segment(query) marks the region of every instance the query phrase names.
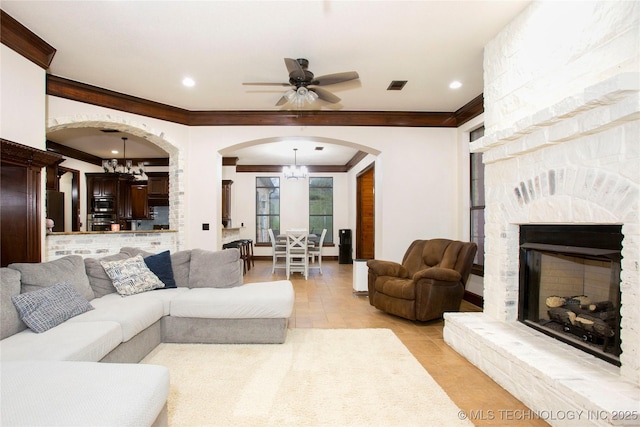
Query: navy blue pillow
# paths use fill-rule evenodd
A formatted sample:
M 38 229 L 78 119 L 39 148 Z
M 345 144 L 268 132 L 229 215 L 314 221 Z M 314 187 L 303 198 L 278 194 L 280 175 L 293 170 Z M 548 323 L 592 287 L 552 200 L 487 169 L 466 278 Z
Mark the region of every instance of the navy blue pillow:
M 157 289 L 177 288 L 176 281 L 175 283 L 173 272 L 170 255 L 170 251 L 167 250 L 158 254 L 145 257 L 144 261 L 148 268 L 165 284 L 165 288 L 159 288 Z

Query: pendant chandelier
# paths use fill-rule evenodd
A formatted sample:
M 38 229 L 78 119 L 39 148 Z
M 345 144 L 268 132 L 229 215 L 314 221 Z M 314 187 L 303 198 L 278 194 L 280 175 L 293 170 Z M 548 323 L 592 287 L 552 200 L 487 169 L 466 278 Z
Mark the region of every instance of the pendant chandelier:
M 297 148 L 294 148 L 294 165 L 290 166 L 284 166 L 283 171 L 284 177 L 288 179 L 303 179 L 307 177 L 307 168 L 304 166 L 297 167 Z
M 106 159 L 102 161 L 102 166 L 105 173 L 113 173 L 126 174 L 134 176 L 141 176 L 141 177 L 145 174 L 143 162 L 139 162 L 134 169 L 132 160 L 126 160 L 126 145 L 127 137 L 122 137 L 123 143 L 123 156 L 122 163 L 119 163 L 117 159 L 114 158 L 110 160 Z

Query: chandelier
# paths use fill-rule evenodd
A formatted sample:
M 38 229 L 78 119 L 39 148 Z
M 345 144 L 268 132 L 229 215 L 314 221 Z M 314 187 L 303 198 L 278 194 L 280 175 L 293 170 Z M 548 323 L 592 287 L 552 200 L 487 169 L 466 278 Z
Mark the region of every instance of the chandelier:
M 297 148 L 294 148 L 294 165 L 290 166 L 284 166 L 283 171 L 284 177 L 288 179 L 298 179 L 302 178 L 303 179 L 307 177 L 307 168 L 304 166 L 297 167 Z
M 295 90 L 291 89 L 284 93 L 284 97 L 287 102 L 292 102 L 296 104 L 297 108 L 301 108 L 305 102 L 312 103 L 318 99 L 318 95 L 314 91 L 310 90 L 304 86 L 301 86 Z
M 134 176 L 142 176 L 145 174 L 143 162 L 139 162 L 134 169 L 132 160 L 126 160 L 126 145 L 127 137 L 122 137 L 123 143 L 123 163 L 120 164 L 117 159 L 114 158 L 109 160 L 105 158 L 102 162 L 102 166 L 105 173 L 113 173 L 128 174 Z

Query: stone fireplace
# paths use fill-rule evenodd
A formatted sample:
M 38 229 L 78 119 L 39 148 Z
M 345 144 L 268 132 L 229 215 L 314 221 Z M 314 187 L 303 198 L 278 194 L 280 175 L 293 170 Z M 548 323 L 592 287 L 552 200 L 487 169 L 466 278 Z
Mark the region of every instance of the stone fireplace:
M 484 305 L 482 313 L 449 313 L 445 315 L 444 340 L 550 424 L 578 426 L 640 425 L 640 73 L 640 3 L 596 1 L 592 2 L 534 2 L 485 47 L 485 137 L 471 144 L 471 152 L 482 152 L 485 169 L 485 238 Z M 619 276 L 619 321 L 615 364 L 524 324 L 520 282 L 522 227 L 531 225 L 602 226 L 618 228 L 622 239 L 618 265 L 595 265 L 582 275 L 596 282 L 595 276 Z M 589 288 L 595 299 L 615 302 L 616 296 L 608 288 L 605 295 Z M 559 297 L 576 297 L 585 292 L 571 289 Z M 560 255 L 572 262 L 576 254 L 566 252 Z M 541 251 L 546 256 L 558 249 Z

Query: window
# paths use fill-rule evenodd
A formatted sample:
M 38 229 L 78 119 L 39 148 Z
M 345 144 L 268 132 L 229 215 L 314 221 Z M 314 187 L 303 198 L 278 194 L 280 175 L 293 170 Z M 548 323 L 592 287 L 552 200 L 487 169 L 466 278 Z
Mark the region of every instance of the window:
M 280 234 L 280 177 L 256 177 L 256 243 L 270 243 L 268 231 L 269 228 L 273 229 L 274 236 Z
M 470 239 L 477 244 L 478 250 L 474 260 L 473 273 L 479 275 L 483 275 L 484 267 L 484 250 L 485 232 L 484 228 L 485 222 L 484 218 L 485 208 L 484 173 L 484 165 L 482 159 L 482 153 L 471 153 L 470 158 L 470 176 L 471 180 L 470 187 Z M 475 130 L 470 133 L 470 143 L 484 136 L 484 126 Z
M 313 234 L 321 235 L 323 229 L 327 229 L 324 242 L 329 243 L 333 243 L 333 178 L 310 177 L 309 180 L 309 232 Z

